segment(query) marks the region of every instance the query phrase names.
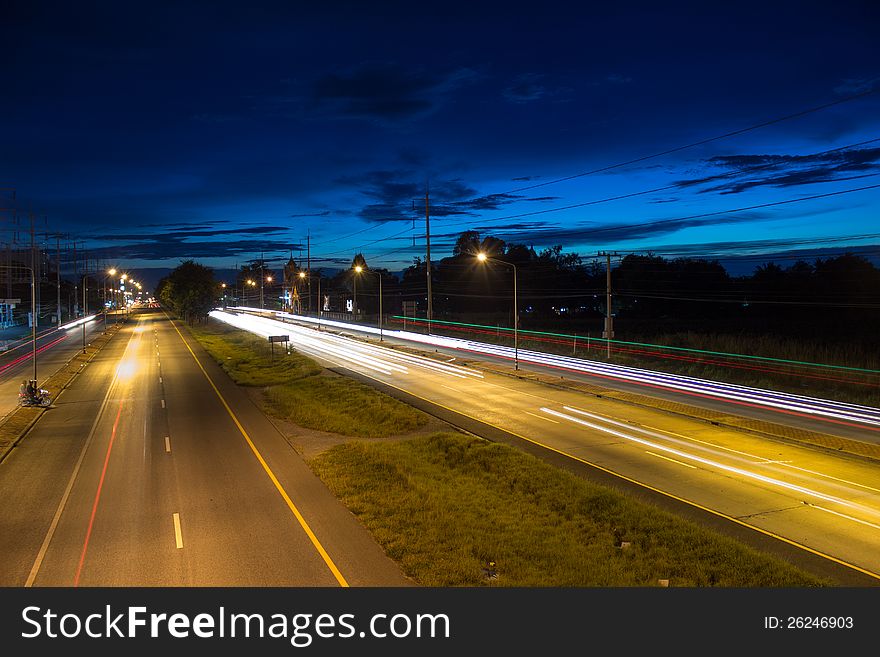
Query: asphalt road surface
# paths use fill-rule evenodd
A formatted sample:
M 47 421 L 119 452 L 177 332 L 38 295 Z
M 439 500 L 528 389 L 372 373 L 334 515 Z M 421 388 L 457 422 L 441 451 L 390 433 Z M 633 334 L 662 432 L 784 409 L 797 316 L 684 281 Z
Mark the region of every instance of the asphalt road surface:
M 104 329 L 103 317 L 99 318 L 68 329 L 43 328 L 38 332 L 36 343 L 37 379 L 40 384 L 61 368 L 77 353 L 82 350 L 83 332 L 86 345 L 90 343 L 96 333 L 100 334 Z M 22 381 L 32 379 L 34 375 L 33 338 L 23 338 L 10 345 L 9 348 L 0 353 L 0 418 L 17 408 L 19 388 Z M 50 391 L 51 397 L 55 396 L 54 391 Z M 108 322 L 113 323 L 112 315 Z
M 201 348 L 159 312 L 136 314 L 94 359 L 0 466 L 0 586 L 405 586 L 411 583 L 346 508 L 331 495 L 261 411 L 237 388 Z
M 441 407 L 519 436 L 523 441 L 616 475 L 621 482 L 633 483 L 738 524 L 797 545 L 810 554 L 833 561 L 880 582 L 880 473 L 874 461 L 767 439 L 753 434 L 719 427 L 683 417 L 482 371 L 477 366 L 459 367 L 455 358 L 425 358 L 308 327 L 243 314 L 213 313 L 215 317 L 264 336 L 289 334 L 291 346 L 330 367 L 353 372 Z

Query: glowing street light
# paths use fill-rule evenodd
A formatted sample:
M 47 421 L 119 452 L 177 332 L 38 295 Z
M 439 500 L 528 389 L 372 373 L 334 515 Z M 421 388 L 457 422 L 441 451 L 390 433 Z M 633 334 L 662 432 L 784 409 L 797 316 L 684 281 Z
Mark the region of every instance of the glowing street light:
M 373 272 L 364 269 L 364 267 L 360 265 L 356 265 L 354 268 L 355 272 L 359 274 L 366 271 L 377 275 L 379 280 L 379 316 L 378 325 L 380 333 L 380 341 L 383 341 L 383 327 L 382 316 L 383 312 L 382 307 L 382 279 L 381 272 L 377 271 Z
M 514 277 L 514 283 L 513 287 L 514 297 L 513 301 L 514 307 L 514 329 L 515 351 L 515 370 L 518 370 L 518 315 L 517 292 L 517 270 L 515 264 L 491 258 L 483 252 L 479 252 L 476 257 L 478 261 L 483 262 L 492 261 L 509 266 L 513 269 Z
M 320 320 L 322 315 L 323 305 L 321 297 L 321 277 L 319 273 L 317 277 L 317 289 L 318 309 L 317 314 L 318 322 L 317 326 L 319 331 L 321 328 Z M 298 275 L 301 280 L 311 280 L 311 275 L 301 270 Z

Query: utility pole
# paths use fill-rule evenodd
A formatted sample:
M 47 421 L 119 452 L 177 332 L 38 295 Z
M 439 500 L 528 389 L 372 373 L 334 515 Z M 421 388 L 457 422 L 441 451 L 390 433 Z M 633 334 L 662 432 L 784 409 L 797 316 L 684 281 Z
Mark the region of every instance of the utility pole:
M 309 300 L 308 301 L 308 312 L 310 316 L 312 309 L 311 298 L 312 298 L 311 291 L 311 282 L 310 259 L 310 228 L 307 232 L 307 287 Z
M 433 315 L 433 305 L 432 292 L 431 269 L 430 240 L 429 205 L 429 189 L 426 182 L 425 205 L 426 233 L 426 247 L 427 301 L 427 333 L 431 335 L 431 326 Z
M 60 328 L 62 324 L 61 307 L 61 284 L 60 271 L 61 267 L 60 248 L 60 234 L 56 233 L 56 275 L 57 297 L 58 328 Z
M 31 252 L 31 265 L 35 282 L 39 278 L 36 267 L 35 235 L 34 224 L 34 216 L 32 211 L 30 213 Z M 32 318 L 33 326 L 36 327 L 39 314 L 37 305 L 39 302 L 36 298 L 32 307 Z M 35 296 L 38 296 L 38 290 L 35 289 Z
M 606 355 L 609 360 L 611 357 L 612 340 L 614 336 L 613 326 L 612 303 L 611 278 L 611 257 L 620 255 L 615 252 L 599 252 L 598 255 L 606 257 L 606 311 L 605 328 L 602 336 L 606 339 Z

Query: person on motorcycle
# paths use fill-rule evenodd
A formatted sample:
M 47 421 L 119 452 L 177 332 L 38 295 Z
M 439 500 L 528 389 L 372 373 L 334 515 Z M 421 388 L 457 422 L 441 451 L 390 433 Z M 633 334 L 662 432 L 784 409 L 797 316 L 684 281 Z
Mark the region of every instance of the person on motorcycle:
M 24 398 L 27 395 L 28 391 L 28 382 L 25 380 L 23 380 L 20 386 L 19 390 L 19 394 L 20 398 Z

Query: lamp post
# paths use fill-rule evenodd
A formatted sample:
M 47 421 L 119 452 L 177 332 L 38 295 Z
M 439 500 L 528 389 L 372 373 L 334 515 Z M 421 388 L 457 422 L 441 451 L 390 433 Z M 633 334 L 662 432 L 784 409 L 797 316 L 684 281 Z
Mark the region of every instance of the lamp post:
M 507 262 L 488 257 L 485 253 L 481 252 L 477 254 L 477 259 L 481 262 L 492 261 L 501 263 L 501 264 L 510 266 L 513 270 L 514 276 L 514 283 L 513 287 L 514 297 L 514 329 L 515 351 L 515 370 L 518 370 L 518 314 L 517 291 L 517 271 L 516 266 L 512 263 Z
M 257 284 L 251 279 L 247 279 L 246 284 L 252 287 L 253 287 Z M 245 291 L 245 296 L 247 296 L 246 293 Z
M 369 272 L 377 275 L 379 280 L 379 312 L 378 325 L 380 332 L 380 342 L 383 341 L 383 327 L 382 316 L 383 312 L 382 305 L 382 300 L 383 296 L 382 291 L 382 279 L 381 272 L 377 271 L 373 272 Z M 362 265 L 356 265 L 354 269 L 357 274 L 359 274 L 366 271 Z
M 122 306 L 123 314 L 123 319 L 125 318 L 126 306 L 124 290 L 124 283 L 128 278 L 127 274 L 122 274 L 120 277 L 120 284 L 118 292 L 120 301 Z
M 226 290 L 227 286 L 226 283 L 221 283 L 221 287 L 223 291 L 223 308 L 225 311 L 226 307 Z
M 84 274 L 82 279 L 83 299 L 83 320 L 87 317 L 88 313 L 87 300 L 87 278 L 88 274 Z M 83 353 L 86 353 L 85 332 L 85 320 L 81 323 L 82 344 Z
M 320 289 L 321 280 L 320 273 L 317 278 L 317 291 L 318 307 L 317 311 L 318 327 L 318 331 L 321 328 L 320 321 L 322 315 L 323 305 L 321 297 L 321 287 Z M 301 271 L 298 275 L 301 280 L 305 280 L 307 279 L 310 284 L 312 276 L 311 275 Z
M 102 280 L 102 297 L 104 305 L 104 325 L 106 330 L 106 318 L 108 310 L 107 301 L 107 289 L 106 284 L 108 276 L 110 277 L 115 276 L 116 272 L 116 268 L 111 268 L 105 272 L 105 274 Z

